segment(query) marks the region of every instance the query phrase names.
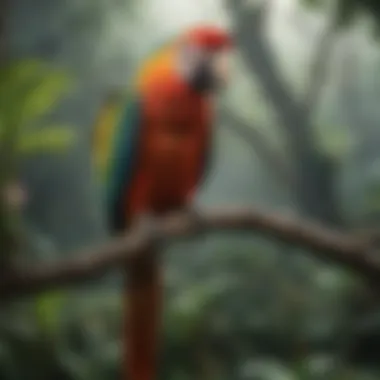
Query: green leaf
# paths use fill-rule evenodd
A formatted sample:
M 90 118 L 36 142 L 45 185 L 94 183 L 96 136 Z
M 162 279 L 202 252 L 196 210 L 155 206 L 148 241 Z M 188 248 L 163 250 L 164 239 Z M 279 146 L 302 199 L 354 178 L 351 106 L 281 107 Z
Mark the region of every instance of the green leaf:
M 72 132 L 54 131 L 34 132 L 24 136 L 25 130 L 38 122 L 49 112 L 64 93 L 72 87 L 68 77 L 62 70 L 54 69 L 39 60 L 24 60 L 23 61 L 13 62 L 8 66 L 0 69 L 0 151 L 1 155 L 0 162 L 4 164 L 0 169 L 3 182 L 16 175 L 20 153 L 34 154 L 43 151 L 58 152 L 67 147 L 72 137 Z
M 57 332 L 60 320 L 60 314 L 64 305 L 65 297 L 63 291 L 55 291 L 43 294 L 37 297 L 35 301 L 36 314 L 37 322 L 42 331 L 53 335 Z
M 54 107 L 61 96 L 71 88 L 65 76 L 61 73 L 54 72 L 47 75 L 39 81 L 38 85 L 33 88 L 31 88 L 28 94 L 28 98 L 25 102 L 22 111 L 23 122 L 31 121 L 41 117 L 48 113 L 48 111 Z
M 72 145 L 75 140 L 75 132 L 68 126 L 58 126 L 45 129 L 45 128 L 39 131 L 35 131 L 21 134 L 19 142 L 18 151 L 23 155 L 28 155 L 44 153 L 57 153 L 68 150 L 66 149 Z
M 62 95 L 72 87 L 72 85 L 67 75 L 60 70 L 52 68 L 41 62 L 32 60 L 13 63 L 6 68 L 0 70 L 0 78 L 2 85 L 0 88 L 0 102 L 1 128 L 3 129 L 15 123 L 25 125 L 45 115 L 52 108 Z

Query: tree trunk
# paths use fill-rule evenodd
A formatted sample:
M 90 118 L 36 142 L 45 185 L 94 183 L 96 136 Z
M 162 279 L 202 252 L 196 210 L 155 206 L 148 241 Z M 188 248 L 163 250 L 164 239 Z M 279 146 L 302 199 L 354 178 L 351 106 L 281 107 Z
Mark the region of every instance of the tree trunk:
M 235 27 L 236 37 L 242 47 L 241 54 L 248 67 L 255 73 L 259 84 L 264 93 L 272 104 L 274 111 L 281 126 L 283 126 L 292 158 L 295 175 L 293 187 L 294 201 L 300 213 L 317 220 L 333 225 L 342 225 L 342 220 L 337 201 L 335 191 L 336 167 L 332 161 L 318 149 L 311 119 L 311 111 L 308 102 L 305 104 L 298 101 L 285 81 L 275 64 L 275 60 L 266 41 L 263 33 L 264 7 L 253 12 L 243 10 L 237 1 L 230 6 L 236 22 Z

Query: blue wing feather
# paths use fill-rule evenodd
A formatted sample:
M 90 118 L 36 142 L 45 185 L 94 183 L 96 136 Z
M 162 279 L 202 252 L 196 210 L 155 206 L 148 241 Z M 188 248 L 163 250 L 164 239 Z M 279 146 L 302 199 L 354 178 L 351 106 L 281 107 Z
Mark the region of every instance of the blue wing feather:
M 122 230 L 126 227 L 124 200 L 125 194 L 129 187 L 133 178 L 137 162 L 136 161 L 138 152 L 142 120 L 142 104 L 141 100 L 137 95 L 127 101 L 123 111 L 113 139 L 112 154 L 109 160 L 108 173 L 106 183 L 106 204 L 110 227 L 114 232 Z

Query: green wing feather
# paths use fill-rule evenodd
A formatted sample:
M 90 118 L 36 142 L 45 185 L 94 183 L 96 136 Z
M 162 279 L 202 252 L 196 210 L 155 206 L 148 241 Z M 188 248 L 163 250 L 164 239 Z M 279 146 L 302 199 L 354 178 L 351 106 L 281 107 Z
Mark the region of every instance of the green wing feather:
M 135 169 L 140 137 L 142 116 L 141 101 L 137 94 L 130 94 L 126 96 L 122 94 L 114 94 L 107 99 L 101 110 L 96 121 L 93 142 L 93 149 L 94 163 L 99 179 L 102 184 L 104 195 L 104 200 L 109 226 L 113 232 L 117 232 L 125 228 L 125 215 L 124 198 L 132 180 Z

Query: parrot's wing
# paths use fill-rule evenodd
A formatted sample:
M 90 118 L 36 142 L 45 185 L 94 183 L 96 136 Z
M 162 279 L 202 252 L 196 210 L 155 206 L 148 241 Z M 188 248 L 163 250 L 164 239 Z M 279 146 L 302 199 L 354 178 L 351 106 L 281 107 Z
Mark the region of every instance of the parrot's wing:
M 127 98 L 121 95 L 116 97 L 112 97 L 102 108 L 98 116 L 94 131 L 93 148 L 93 152 L 95 163 L 95 167 L 102 183 L 106 211 L 110 229 L 114 232 L 119 231 L 125 227 L 125 211 L 123 205 L 124 195 L 130 185 L 136 165 L 136 160 L 138 151 L 142 117 L 141 100 L 135 93 Z

